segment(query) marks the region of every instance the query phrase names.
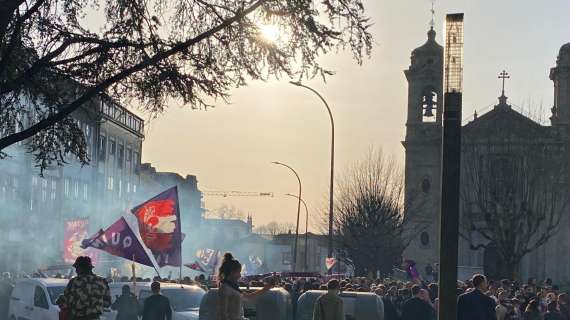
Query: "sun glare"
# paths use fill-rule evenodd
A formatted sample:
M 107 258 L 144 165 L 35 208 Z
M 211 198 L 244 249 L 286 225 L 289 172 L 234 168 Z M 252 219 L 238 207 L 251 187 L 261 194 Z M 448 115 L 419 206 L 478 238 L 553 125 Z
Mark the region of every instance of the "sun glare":
M 260 24 L 259 27 L 261 35 L 263 38 L 265 40 L 272 43 L 278 41 L 281 37 L 279 28 L 277 26 L 273 25 L 264 25 Z

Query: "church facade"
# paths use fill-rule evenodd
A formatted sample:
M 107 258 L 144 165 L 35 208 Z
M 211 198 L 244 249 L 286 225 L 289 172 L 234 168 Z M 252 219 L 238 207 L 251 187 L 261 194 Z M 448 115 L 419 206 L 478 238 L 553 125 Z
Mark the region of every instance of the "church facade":
M 570 181 L 566 164 L 570 158 L 570 42 L 561 47 L 555 66 L 550 71 L 550 78 L 554 84 L 554 105 L 551 110 L 550 125 L 543 125 L 522 114 L 510 105 L 504 91 L 493 109 L 480 116 L 476 116 L 462 127 L 461 218 L 459 253 L 459 265 L 468 270 L 483 270 L 490 275 L 503 276 L 504 265 L 516 260 L 515 275 L 525 280 L 530 276 L 540 279 L 551 278 L 560 283 L 570 283 L 570 256 L 563 254 L 570 249 L 570 206 L 566 205 Z M 421 272 L 427 264 L 436 265 L 439 259 L 439 222 L 441 191 L 441 147 L 443 96 L 443 47 L 436 42 L 433 28 L 428 31 L 426 43 L 412 51 L 410 66 L 404 73 L 408 83 L 408 96 L 406 134 L 403 144 L 405 152 L 406 213 L 413 216 L 408 235 L 410 241 L 403 258 L 415 260 Z M 496 258 L 499 251 L 508 249 L 510 244 L 519 250 L 525 257 L 508 262 Z M 497 232 L 498 225 L 506 223 L 508 216 L 513 227 L 503 226 L 503 231 Z M 530 240 L 518 238 L 512 233 L 528 236 Z M 517 214 L 528 214 L 528 218 L 521 219 Z M 544 239 L 544 234 L 555 234 L 551 237 Z M 518 204 L 513 198 L 521 195 Z

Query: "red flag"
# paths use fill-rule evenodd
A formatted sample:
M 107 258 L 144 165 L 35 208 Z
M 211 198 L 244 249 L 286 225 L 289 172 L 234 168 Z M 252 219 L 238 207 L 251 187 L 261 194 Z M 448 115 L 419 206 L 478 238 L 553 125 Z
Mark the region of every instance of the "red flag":
M 331 257 L 332 258 L 326 258 L 325 263 L 327 271 L 331 270 L 337 262 L 335 258 Z
M 195 261 L 194 263 L 185 264 L 185 266 L 196 271 L 198 271 L 204 273 L 206 272 L 202 267 L 199 262 Z
M 151 251 L 155 257 L 160 267 L 167 265 L 174 266 L 181 266 L 181 249 L 182 235 L 181 230 L 177 188 L 176 186 L 163 192 L 151 199 L 130 210 L 136 217 L 138 221 L 140 236 L 144 243 Z

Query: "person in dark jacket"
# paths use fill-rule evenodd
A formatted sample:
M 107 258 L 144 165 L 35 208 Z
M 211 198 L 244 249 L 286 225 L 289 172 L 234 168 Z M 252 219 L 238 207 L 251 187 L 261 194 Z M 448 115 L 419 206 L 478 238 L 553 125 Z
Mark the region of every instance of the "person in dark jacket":
M 382 299 L 384 306 L 384 320 L 399 320 L 399 318 L 397 310 L 395 306 L 390 299 L 386 297 L 382 297 Z
M 151 285 L 151 290 L 153 294 L 144 301 L 144 304 L 142 316 L 142 320 L 172 320 L 172 309 L 168 298 L 160 294 L 160 283 L 155 281 Z
M 541 313 L 539 309 L 539 301 L 536 299 L 532 299 L 528 304 L 525 311 L 523 315 L 523 320 L 542 320 L 543 318 Z
M 472 282 L 475 289 L 470 292 L 460 295 L 458 301 L 458 320 L 496 320 L 496 304 L 494 300 L 483 293 L 487 291 L 487 281 L 485 275 L 477 274 L 472 277 Z
M 570 305 L 568 305 L 570 298 L 566 293 L 563 293 L 558 296 L 559 309 L 564 320 L 570 320 Z
M 116 320 L 138 320 L 139 306 L 138 300 L 135 295 L 131 293 L 130 288 L 127 284 L 122 287 L 122 295 L 116 298 L 115 302 L 111 305 L 111 309 L 117 311 L 117 315 Z
M 434 311 L 430 304 L 426 301 L 428 295 L 426 290 L 423 294 L 427 297 L 422 297 L 422 289 L 419 285 L 414 285 L 411 290 L 413 297 L 405 301 L 402 307 L 402 313 L 401 320 L 432 320 Z

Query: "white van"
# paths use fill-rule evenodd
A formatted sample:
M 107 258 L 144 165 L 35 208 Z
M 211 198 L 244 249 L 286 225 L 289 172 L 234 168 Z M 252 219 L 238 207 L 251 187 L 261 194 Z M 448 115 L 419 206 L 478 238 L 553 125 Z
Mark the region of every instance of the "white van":
M 59 320 L 59 308 L 55 303 L 56 299 L 63 293 L 66 286 L 69 280 L 64 279 L 42 278 L 32 278 L 30 279 L 21 279 L 17 281 L 10 299 L 9 312 L 10 320 Z

